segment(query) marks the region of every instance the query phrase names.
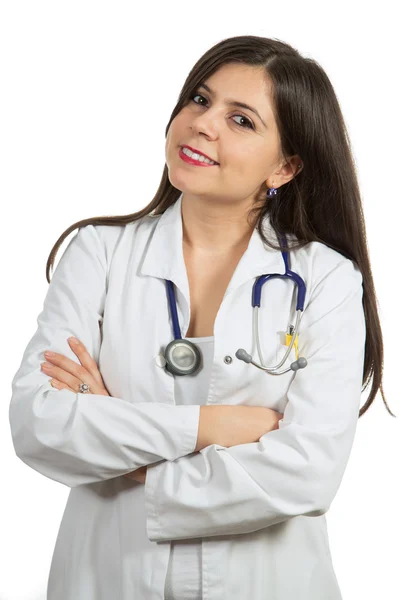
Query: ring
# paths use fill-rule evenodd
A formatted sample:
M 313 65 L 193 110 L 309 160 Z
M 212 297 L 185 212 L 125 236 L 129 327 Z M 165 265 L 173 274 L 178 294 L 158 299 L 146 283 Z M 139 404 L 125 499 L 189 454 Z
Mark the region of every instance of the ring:
M 90 389 L 89 385 L 85 383 L 81 383 L 79 386 L 79 392 L 82 393 L 90 393 Z

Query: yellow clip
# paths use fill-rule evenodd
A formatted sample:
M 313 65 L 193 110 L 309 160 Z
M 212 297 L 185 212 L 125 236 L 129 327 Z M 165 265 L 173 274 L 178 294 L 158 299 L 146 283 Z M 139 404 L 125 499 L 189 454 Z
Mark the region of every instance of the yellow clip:
M 293 346 L 295 348 L 296 356 L 296 361 L 298 358 L 298 334 L 296 334 L 296 337 Z M 292 338 L 292 335 L 286 333 L 285 344 L 287 346 L 289 346 L 291 342 Z

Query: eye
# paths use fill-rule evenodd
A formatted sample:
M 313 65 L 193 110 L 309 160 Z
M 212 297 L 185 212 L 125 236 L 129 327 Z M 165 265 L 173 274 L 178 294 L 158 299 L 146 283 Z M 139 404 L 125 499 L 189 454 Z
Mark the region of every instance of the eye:
M 241 127 L 241 128 L 245 128 L 254 129 L 254 127 L 250 119 L 245 116 L 241 114 L 237 114 L 233 117 L 238 117 L 245 120 L 244 121 L 247 123 L 243 126 L 241 125 L 235 121 L 235 123 Z M 203 99 L 207 101 L 207 100 L 204 96 L 200 94 L 195 93 L 191 95 L 191 100 L 193 100 L 196 104 L 200 104 L 200 106 L 204 106 L 205 105 L 195 101 L 194 98 L 198 96 Z

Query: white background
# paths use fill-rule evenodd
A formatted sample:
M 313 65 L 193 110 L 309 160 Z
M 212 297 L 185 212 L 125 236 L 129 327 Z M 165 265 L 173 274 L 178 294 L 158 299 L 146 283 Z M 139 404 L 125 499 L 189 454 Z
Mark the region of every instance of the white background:
M 399 137 L 398 32 L 394 16 L 395 2 L 380 1 L 375 9 L 365 2 L 234 2 L 179 2 L 139 4 L 133 1 L 12 1 L 0 4 L 0 170 L 0 190 L 2 205 L 1 265 L 2 279 L 2 397 L 0 423 L 1 488 L 0 499 L 0 600 L 44 600 L 51 557 L 69 489 L 27 467 L 14 455 L 8 420 L 12 378 L 20 364 L 25 347 L 35 331 L 48 287 L 44 269 L 51 247 L 65 229 L 73 223 L 87 217 L 132 213 L 147 205 L 156 193 L 164 165 L 165 128 L 184 81 L 193 65 L 208 48 L 226 37 L 250 34 L 281 39 L 321 63 L 334 85 L 349 131 L 357 167 L 364 206 L 371 263 L 377 293 L 385 347 L 384 391 L 391 410 L 400 416 L 397 378 L 399 350 L 395 340 L 398 336 L 398 270 L 399 184 L 398 141 Z M 399 506 L 399 418 L 390 417 L 379 393 L 367 414 L 360 419 L 351 457 L 341 486 L 327 516 L 334 565 L 344 600 L 399 599 L 400 593 L 398 566 Z M 67 237 L 57 254 L 57 263 L 71 237 Z

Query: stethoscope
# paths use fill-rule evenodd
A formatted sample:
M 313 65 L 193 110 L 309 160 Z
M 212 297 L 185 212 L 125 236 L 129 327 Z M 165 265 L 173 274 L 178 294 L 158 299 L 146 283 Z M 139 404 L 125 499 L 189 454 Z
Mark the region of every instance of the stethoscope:
M 288 251 L 283 249 L 282 254 L 285 266 L 285 274 L 271 274 L 258 276 L 253 286 L 252 296 L 253 318 L 253 334 L 256 339 L 258 354 L 262 364 L 255 362 L 249 354 L 242 348 L 236 351 L 235 356 L 240 360 L 254 365 L 272 375 L 281 375 L 291 370 L 296 371 L 307 366 L 307 360 L 303 357 L 298 357 L 298 328 L 304 307 L 306 288 L 304 280 L 297 274 L 290 270 Z M 287 350 L 281 361 L 275 367 L 265 367 L 263 359 L 259 340 L 258 321 L 258 311 L 260 307 L 262 287 L 266 281 L 278 277 L 291 279 L 297 287 L 296 322 L 294 327 L 289 325 L 286 335 Z M 173 281 L 166 280 L 170 313 L 172 320 L 174 339 L 167 346 L 164 353 L 165 367 L 172 374 L 181 376 L 195 373 L 201 365 L 201 354 L 199 348 L 191 341 L 182 338 L 178 317 Z M 287 368 L 281 371 L 277 371 L 287 359 L 294 344 L 296 351 L 296 360 Z M 285 235 L 280 235 L 282 244 L 287 249 L 287 241 Z

